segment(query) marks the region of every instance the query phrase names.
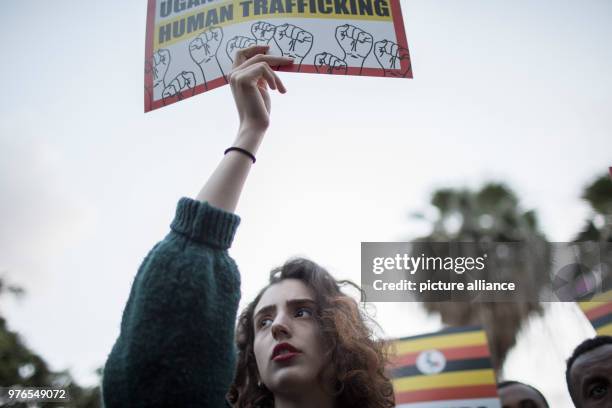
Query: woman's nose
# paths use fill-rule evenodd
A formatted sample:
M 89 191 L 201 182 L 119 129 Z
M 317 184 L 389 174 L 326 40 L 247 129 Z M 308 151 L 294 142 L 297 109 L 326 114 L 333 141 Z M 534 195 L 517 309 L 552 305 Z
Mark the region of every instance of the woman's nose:
M 290 338 L 291 334 L 290 323 L 288 322 L 285 314 L 278 314 L 275 319 L 272 325 L 271 329 L 273 337 L 278 340 L 280 338 Z

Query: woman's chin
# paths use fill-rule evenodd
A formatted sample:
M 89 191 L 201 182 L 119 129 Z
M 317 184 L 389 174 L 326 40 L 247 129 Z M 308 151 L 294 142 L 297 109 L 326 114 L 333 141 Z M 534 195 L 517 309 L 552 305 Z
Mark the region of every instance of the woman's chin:
M 308 375 L 302 367 L 296 366 L 288 366 L 277 369 L 272 378 L 268 387 L 275 395 L 277 392 L 282 394 L 287 393 L 300 392 L 305 389 L 311 389 L 313 384 L 316 380 L 314 376 Z

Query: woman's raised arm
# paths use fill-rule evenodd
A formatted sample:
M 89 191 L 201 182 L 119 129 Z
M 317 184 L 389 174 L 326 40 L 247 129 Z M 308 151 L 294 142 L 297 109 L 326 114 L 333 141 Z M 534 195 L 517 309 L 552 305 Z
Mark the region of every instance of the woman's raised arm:
M 237 51 L 233 70 L 230 76 L 230 83 L 239 116 L 240 122 L 237 138 L 232 146 L 238 149 L 228 151 L 214 172 L 195 199 L 205 202 L 229 212 L 234 212 L 241 192 L 264 135 L 269 125 L 271 104 L 267 88 L 275 89 L 282 93 L 286 92 L 284 85 L 276 73 L 272 70 L 271 66 L 287 65 L 293 62 L 291 58 L 266 55 L 269 46 L 255 46 Z
M 285 92 L 284 85 L 269 66 L 292 63 L 289 59 L 264 55 L 268 47 L 255 47 L 239 52 L 230 80 L 240 119 L 239 132 L 233 147 L 244 149 L 228 151 L 196 199 L 183 198 L 179 202 L 170 233 L 150 251 L 138 270 L 122 317 L 120 332 L 104 367 L 102 393 L 105 407 L 221 407 L 225 405 L 225 396 L 233 380 L 236 360 L 234 341 L 235 322 L 240 296 L 240 277 L 236 264 L 227 254 L 240 219 L 233 213 L 252 162 L 250 155 L 255 155 L 269 124 L 270 100 L 266 86 Z

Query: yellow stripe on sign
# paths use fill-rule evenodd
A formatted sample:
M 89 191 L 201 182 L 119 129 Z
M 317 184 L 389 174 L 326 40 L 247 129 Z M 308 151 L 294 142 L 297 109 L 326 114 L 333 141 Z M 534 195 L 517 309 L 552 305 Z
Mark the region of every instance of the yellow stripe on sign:
M 443 373 L 435 375 L 424 375 L 393 379 L 392 382 L 395 392 L 401 392 L 421 390 L 426 389 L 443 388 L 455 386 L 464 386 L 483 385 L 496 384 L 496 380 L 492 369 L 481 369 L 479 370 L 469 370 L 457 372 Z
M 182 41 L 186 41 L 195 37 L 205 29 L 213 26 L 220 27 L 251 21 L 274 19 L 308 18 L 340 20 L 338 24 L 344 24 L 348 21 L 353 20 L 382 21 L 393 22 L 391 6 L 387 0 L 344 0 L 340 1 L 324 0 L 230 0 L 196 8 L 193 12 L 160 21 L 156 20 L 154 35 L 154 50 Z M 342 4 L 342 10 L 349 11 L 337 13 L 336 4 Z
M 596 330 L 597 335 L 601 335 L 612 336 L 612 323 L 605 325 L 598 328 Z
M 432 349 L 440 349 L 454 347 L 460 347 L 476 345 L 487 345 L 487 339 L 484 331 L 479 330 L 471 332 L 425 337 L 412 340 L 409 339 L 396 342 L 396 349 L 398 355 L 417 352 Z

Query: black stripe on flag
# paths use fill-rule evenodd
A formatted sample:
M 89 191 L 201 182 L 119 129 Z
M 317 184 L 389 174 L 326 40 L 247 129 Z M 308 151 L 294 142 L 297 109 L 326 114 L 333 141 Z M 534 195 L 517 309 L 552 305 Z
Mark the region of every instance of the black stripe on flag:
M 492 369 L 491 359 L 487 358 L 478 358 L 476 359 L 471 359 L 447 361 L 443 371 L 440 373 L 484 369 Z M 391 370 L 391 376 L 394 378 L 400 378 L 421 375 L 425 374 L 418 369 L 416 365 L 400 367 Z
M 605 315 L 598 318 L 592 321 L 592 324 L 594 328 L 598 328 L 607 324 L 612 323 L 612 313 Z

